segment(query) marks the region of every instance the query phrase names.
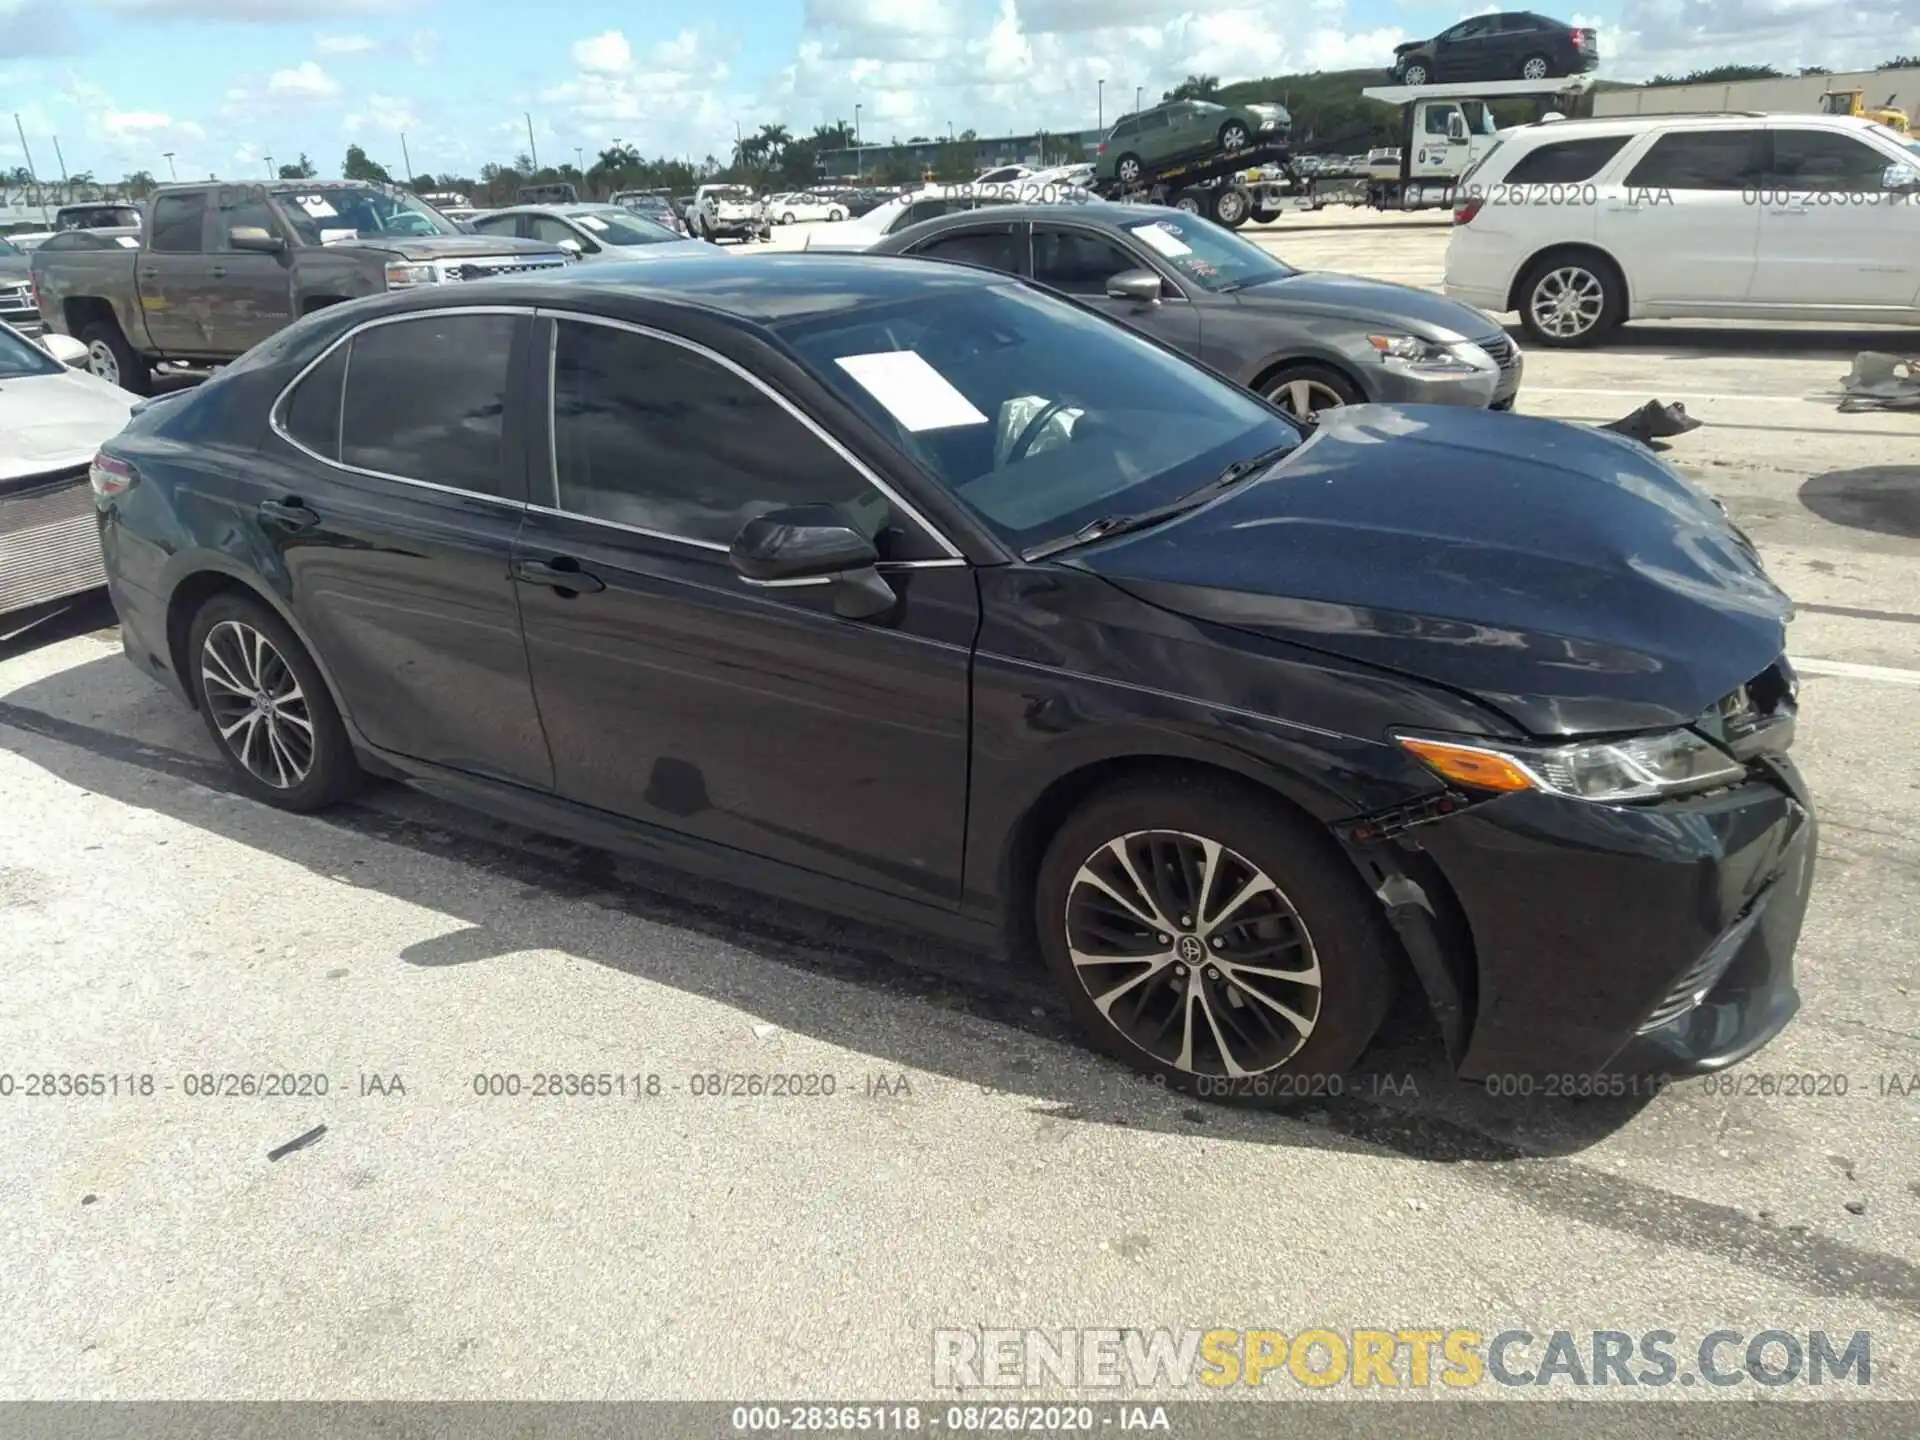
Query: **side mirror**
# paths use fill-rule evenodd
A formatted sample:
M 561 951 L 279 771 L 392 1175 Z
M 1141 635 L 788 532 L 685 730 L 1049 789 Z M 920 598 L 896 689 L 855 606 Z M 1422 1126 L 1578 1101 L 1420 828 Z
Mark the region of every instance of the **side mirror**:
M 1106 283 L 1106 293 L 1109 298 L 1151 304 L 1158 304 L 1162 295 L 1162 283 L 1158 274 L 1146 268 L 1135 268 L 1110 276 Z
M 836 582 L 835 613 L 847 619 L 870 619 L 887 612 L 898 602 L 895 594 L 876 570 L 878 553 L 872 542 L 849 524 L 837 509 L 823 505 L 788 508 L 754 518 L 743 527 L 730 547 L 729 558 L 736 572 L 752 584 L 769 585 L 822 580 Z
M 70 368 L 85 369 L 89 356 L 89 347 L 75 337 L 48 331 L 40 339 L 41 346 L 54 360 Z
M 1882 187 L 1887 193 L 1913 194 L 1920 191 L 1920 171 L 1904 165 L 1894 164 L 1886 167 L 1883 173 Z
M 238 226 L 229 231 L 229 243 L 232 250 L 251 253 L 278 254 L 286 249 L 285 241 L 264 228 L 256 226 Z
M 1449 115 L 1447 123 L 1447 135 L 1450 143 L 1468 143 L 1470 136 L 1464 118 L 1456 111 Z
M 582 242 L 569 236 L 556 242 L 558 248 L 568 251 L 577 256 L 585 252 Z

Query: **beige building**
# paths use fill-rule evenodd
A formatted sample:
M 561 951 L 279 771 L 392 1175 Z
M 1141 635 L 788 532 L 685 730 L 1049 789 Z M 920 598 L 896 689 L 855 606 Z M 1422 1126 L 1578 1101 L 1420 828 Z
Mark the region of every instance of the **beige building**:
M 1592 97 L 1592 114 L 1599 116 L 1727 111 L 1753 111 L 1791 113 L 1816 113 L 1821 109 L 1821 95 L 1828 90 L 1863 89 L 1863 103 L 1870 108 L 1891 104 L 1913 116 L 1920 112 L 1920 69 L 1836 73 L 1831 75 L 1596 91 Z

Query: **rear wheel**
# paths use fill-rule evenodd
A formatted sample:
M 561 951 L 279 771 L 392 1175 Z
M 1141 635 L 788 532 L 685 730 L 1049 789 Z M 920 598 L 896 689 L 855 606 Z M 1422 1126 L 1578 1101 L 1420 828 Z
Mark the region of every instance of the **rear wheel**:
M 783 214 L 781 218 L 781 223 L 789 225 L 794 224 L 796 220 L 796 216 L 793 212 L 789 211 Z
M 1038 931 L 1045 958 L 1068 1003 L 1096 1046 L 1182 1089 L 1218 1099 L 1269 1103 L 1305 1093 L 1292 1077 L 1343 1074 L 1358 1059 L 1376 1032 L 1394 991 L 1393 939 L 1379 907 L 1338 852 L 1305 821 L 1272 798 L 1232 782 L 1199 777 L 1124 784 L 1095 798 L 1069 819 L 1048 847 L 1036 889 Z
M 827 217 L 828 222 L 838 222 L 845 219 L 845 215 L 843 211 L 837 207 L 829 210 Z
M 188 649 L 189 673 L 181 678 L 194 687 L 204 721 L 244 792 L 259 801 L 293 811 L 313 811 L 348 797 L 362 777 L 342 721 L 319 672 L 297 637 L 272 609 L 251 595 L 228 592 L 214 595 L 194 617 Z
M 134 394 L 145 395 L 152 393 L 152 369 L 144 357 L 134 350 L 116 322 L 100 321 L 84 327 L 78 338 L 88 346 L 87 372 Z
M 1283 367 L 1266 378 L 1258 388 L 1268 400 L 1296 420 L 1310 424 L 1323 411 L 1360 402 L 1365 398 L 1349 379 L 1328 367 L 1307 362 Z
M 1222 125 L 1218 133 L 1219 143 L 1222 149 L 1230 152 L 1244 149 L 1250 144 L 1250 133 L 1245 123 L 1235 120 L 1231 120 Z
M 1595 344 L 1612 332 L 1625 316 L 1625 283 L 1611 264 L 1591 255 L 1563 255 L 1543 257 L 1527 273 L 1521 284 L 1518 306 L 1525 329 L 1534 340 L 1548 347 L 1570 348 Z
M 1206 210 L 1206 197 L 1204 192 L 1193 190 L 1183 190 L 1176 195 L 1173 200 L 1174 207 L 1187 213 L 1197 215 L 1204 215 Z
M 1211 218 L 1217 223 L 1229 229 L 1237 229 L 1245 224 L 1251 212 L 1251 197 L 1244 187 L 1236 185 L 1226 185 L 1214 192 Z
M 1548 55 L 1537 53 L 1528 56 L 1522 61 L 1519 73 L 1521 78 L 1528 80 L 1542 80 L 1552 75 L 1552 63 Z

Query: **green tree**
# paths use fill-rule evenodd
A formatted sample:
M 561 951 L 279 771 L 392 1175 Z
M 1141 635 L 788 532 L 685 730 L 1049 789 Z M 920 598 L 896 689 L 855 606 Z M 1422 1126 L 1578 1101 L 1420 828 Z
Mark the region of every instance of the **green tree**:
M 1911 68 L 1920 68 L 1920 55 L 1901 55 L 1877 65 L 1876 69 L 1882 71 Z
M 154 190 L 156 182 L 152 174 L 144 169 L 124 175 L 121 186 L 126 195 L 135 200 L 143 200 Z
M 1222 89 L 1219 77 L 1205 74 L 1189 74 L 1181 83 L 1163 94 L 1162 103 L 1191 99 L 1201 99 L 1212 100 L 1218 97 Z
M 1769 65 L 1729 64 L 1690 72 L 1680 76 L 1657 75 L 1647 83 L 1649 87 L 1680 85 L 1724 83 L 1746 80 L 1784 78 L 1784 73 Z
M 297 162 L 290 164 L 284 164 L 278 167 L 279 178 L 286 180 L 313 179 L 318 173 L 306 153 L 302 152 Z

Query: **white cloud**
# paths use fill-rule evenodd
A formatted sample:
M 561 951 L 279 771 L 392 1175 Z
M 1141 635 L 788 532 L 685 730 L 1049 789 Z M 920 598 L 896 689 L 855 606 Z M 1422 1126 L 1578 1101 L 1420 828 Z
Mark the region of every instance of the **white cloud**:
M 309 100 L 332 100 L 340 94 L 340 85 L 314 61 L 308 60 L 292 68 L 275 71 L 268 79 L 266 88 L 268 95 Z
M 315 43 L 315 53 L 324 57 L 340 57 L 370 54 L 379 50 L 380 42 L 372 37 L 358 34 L 322 35 L 317 37 Z
M 156 22 L 179 21 L 214 21 L 228 23 L 276 24 L 317 20 L 334 21 L 353 16 L 391 15 L 415 9 L 420 0 L 88 0 L 95 8 Z
M 621 31 L 610 30 L 577 42 L 571 48 L 572 59 L 578 69 L 588 74 L 618 74 L 627 70 L 632 64 L 633 56 L 630 43 Z
M 1619 24 L 1618 64 L 1607 71 L 1616 78 L 1643 79 L 1657 73 L 1683 73 L 1723 63 L 1770 64 L 1790 74 L 1802 66 L 1821 65 L 1835 70 L 1869 68 L 1896 55 L 1920 53 L 1920 0 L 1658 0 L 1623 0 Z M 1600 35 L 1603 56 L 1608 54 L 1608 32 L 1603 23 Z

